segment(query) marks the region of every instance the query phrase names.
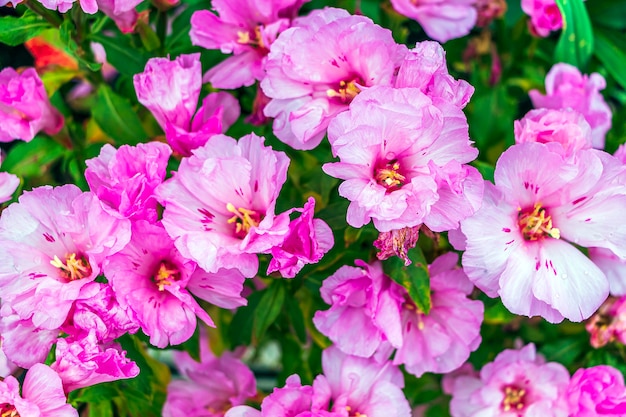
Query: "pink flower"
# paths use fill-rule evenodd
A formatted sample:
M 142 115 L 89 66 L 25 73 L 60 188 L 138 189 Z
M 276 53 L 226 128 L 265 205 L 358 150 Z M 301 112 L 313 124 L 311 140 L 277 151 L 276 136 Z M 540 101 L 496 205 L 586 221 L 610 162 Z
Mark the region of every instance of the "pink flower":
M 0 129 L 0 142 L 7 142 L 17 139 L 28 141 L 32 140 L 38 132 L 43 131 L 47 134 L 52 135 L 58 133 L 64 122 L 63 117 L 50 103 L 42 82 L 34 68 L 29 68 L 20 73 L 16 72 L 13 68 L 5 68 L 0 73 L 0 115 L 2 122 Z
M 534 142 L 545 143 L 555 142 L 561 144 L 563 149 L 563 155 L 567 157 L 575 155 L 580 149 L 589 149 L 592 147 L 591 140 L 591 129 L 583 115 L 571 109 L 550 109 L 542 108 L 529 111 L 522 119 L 514 122 L 515 139 L 516 143 Z
M 340 158 L 340 162 L 325 164 L 323 169 L 327 174 L 345 180 L 339 187 L 339 194 L 351 201 L 347 214 L 347 223 L 354 227 L 361 227 L 372 219 L 375 227 L 382 232 L 425 224 L 431 229 L 438 232 L 457 228 L 459 221 L 474 213 L 481 203 L 483 179 L 475 168 L 464 165 L 474 159 L 478 153 L 469 140 L 467 122 L 461 108 L 439 99 L 431 99 L 415 88 L 394 88 L 381 86 L 371 88 L 361 93 L 352 103 L 349 110 L 337 116 L 330 125 L 328 135 L 334 154 Z
M 220 268 L 237 268 L 247 277 L 254 276 L 258 269 L 257 253 L 264 253 L 282 242 L 288 230 L 289 219 L 288 212 L 275 216 L 274 210 L 276 199 L 286 179 L 289 158 L 284 154 L 264 145 L 264 138 L 251 134 L 238 140 L 222 135 L 215 136 L 201 148 L 196 149 L 191 157 L 182 159 L 179 171 L 157 188 L 157 196 L 164 206 L 163 223 L 169 235 L 175 239 L 176 246 L 185 257 L 192 259 L 206 272 L 216 272 Z
M 130 237 L 129 221 L 116 219 L 103 211 L 97 198 L 91 193 L 82 193 L 74 184 L 58 187 L 40 187 L 25 193 L 13 204 L 3 211 L 0 221 L 0 294 L 4 307 L 10 308 L 23 320 L 32 320 L 32 326 L 51 330 L 57 329 L 65 322 L 73 302 L 78 299 L 82 287 L 96 278 L 101 273 L 101 265 L 105 258 L 125 246 Z
M 215 325 L 206 312 L 201 308 L 186 288 L 196 267 L 195 263 L 183 257 L 176 249 L 172 240 L 162 227 L 142 221 L 133 223 L 133 234 L 130 242 L 122 251 L 110 257 L 105 265 L 105 274 L 109 280 L 121 306 L 130 310 L 134 318 L 144 331 L 150 338 L 150 343 L 160 348 L 164 348 L 169 344 L 179 344 L 189 339 L 197 327 L 196 316 L 211 326 Z
M 595 348 L 599 348 L 609 343 L 616 342 L 626 345 L 626 297 L 622 297 L 618 299 L 610 297 L 587 322 L 585 327 L 590 334 L 590 344 Z
M 62 380 L 64 389 L 68 393 L 77 389 L 86 387 L 101 383 L 124 379 L 133 378 L 139 374 L 139 367 L 129 359 L 125 357 L 126 352 L 114 343 L 107 346 L 99 345 L 93 330 L 86 337 L 76 340 L 59 338 L 56 347 L 56 360 L 50 367 L 58 373 Z
M 555 0 L 521 0 L 521 6 L 523 11 L 530 16 L 529 26 L 531 33 L 537 36 L 544 37 L 549 36 L 550 32 L 561 29 L 563 25 L 563 20 L 559 9 Z
M 16 176 L 12 174 L 5 172 L 0 172 L 0 204 L 1 204 L 12 199 L 12 195 L 16 190 L 20 183 L 20 179 Z
M 204 77 L 204 82 L 210 82 L 214 88 L 232 89 L 250 85 L 264 77 L 264 65 L 271 46 L 279 34 L 290 26 L 291 19 L 296 16 L 301 4 L 309 0 L 267 0 L 255 1 L 213 0 L 212 5 L 217 15 L 207 10 L 201 10 L 194 13 L 191 19 L 191 27 L 190 36 L 193 44 L 208 49 L 219 49 L 223 53 L 233 53 L 233 55 L 211 69 Z
M 4 379 L 10 375 L 18 369 L 18 366 L 8 359 L 6 355 L 2 349 L 0 349 L 0 377 Z
M 331 120 L 338 114 L 347 109 L 350 103 L 361 90 L 374 85 L 391 85 L 394 74 L 406 52 L 406 47 L 395 43 L 389 30 L 380 27 L 364 16 L 351 16 L 343 9 L 325 8 L 295 21 L 293 27 L 283 32 L 272 46 L 266 65 L 267 74 L 261 83 L 262 90 L 271 100 L 265 108 L 265 115 L 275 118 L 273 128 L 277 138 L 296 149 L 307 150 L 316 147 L 321 141 Z
M 623 145 L 620 145 L 616 151 L 615 150 L 614 156 L 624 164 L 626 164 L 626 144 L 621 144 Z
M 70 405 L 66 403 L 66 397 L 59 376 L 47 366 L 42 364 L 37 364 L 28 370 L 21 389 L 21 395 L 18 381 L 12 376 L 8 376 L 4 381 L 0 381 L 0 414 L 8 416 L 19 416 L 28 417 L 32 416 L 45 417 L 78 417 L 78 412 Z
M 600 269 L 569 242 L 585 247 L 605 247 L 622 256 L 626 256 L 626 227 L 621 220 L 626 199 L 624 184 L 626 171 L 616 159 L 602 151 L 588 150 L 579 151 L 577 161 L 563 160 L 560 144 L 523 143 L 510 148 L 501 155 L 495 169 L 495 185 L 485 183 L 485 197 L 481 209 L 473 216 L 461 222 L 461 228 L 467 239 L 467 247 L 463 257 L 463 267 L 470 279 L 491 297 L 500 296 L 505 306 L 513 313 L 529 316 L 540 315 L 551 322 L 559 322 L 565 317 L 572 321 L 581 321 L 590 316 L 607 297 L 609 288 L 607 279 Z
M 0 332 L 2 335 L 2 350 L 10 361 L 23 368 L 29 368 L 38 363 L 42 363 L 46 360 L 51 348 L 57 339 L 59 334 L 59 329 L 48 330 L 34 326 L 31 319 L 22 320 L 18 315 L 14 313 L 8 304 L 2 305 L 2 316 L 0 320 Z
M 226 130 L 239 116 L 239 106 L 237 101 L 227 93 L 216 93 L 208 95 L 205 99 L 201 107 L 196 114 L 196 109 L 202 84 L 200 54 L 181 55 L 172 61 L 166 58 L 153 58 L 149 60 L 143 73 L 136 74 L 133 79 L 139 102 L 150 110 L 161 127 L 166 134 L 166 138 L 174 150 L 184 156 L 190 156 L 192 150 L 204 144 L 212 136 Z
M 578 369 L 572 377 L 566 392 L 566 398 L 569 405 L 569 417 L 623 416 L 626 414 L 626 389 L 623 376 L 620 371 L 610 366 L 603 365 L 583 369 Z
M 405 266 L 411 265 L 411 261 L 408 257 L 408 251 L 416 246 L 419 236 L 419 231 L 420 227 L 405 227 L 405 228 L 393 230 L 386 232 L 381 232 L 376 240 L 373 244 L 379 251 L 376 256 L 380 260 L 384 260 L 393 256 L 397 256 L 404 261 Z
M 530 344 L 519 350 L 508 349 L 500 353 L 494 360 L 483 367 L 479 375 L 463 374 L 454 379 L 451 384 L 452 398 L 450 405 L 451 417 L 468 417 L 480 415 L 522 417 L 526 416 L 559 417 L 568 417 L 568 409 L 565 397 L 569 376 L 567 370 L 560 364 L 552 362 L 546 363 L 541 355 L 536 355 L 534 345 Z
M 269 264 L 267 274 L 278 270 L 283 277 L 292 278 L 307 264 L 317 263 L 332 247 L 334 243 L 332 231 L 322 219 L 313 219 L 315 203 L 314 198 L 310 197 L 302 209 L 292 209 L 301 213 L 300 217 L 290 222 L 289 229 L 284 241 L 271 249 L 272 259 Z
M 477 18 L 476 0 L 433 0 L 426 1 L 404 0 L 392 0 L 391 2 L 395 10 L 399 13 L 415 20 L 420 24 L 429 37 L 442 43 L 467 35 L 476 24 Z
M 546 96 L 542 95 L 536 90 L 531 90 L 529 94 L 534 106 L 538 108 L 564 109 L 570 108 L 582 114 L 591 127 L 592 133 L 592 147 L 599 149 L 604 149 L 605 135 L 610 128 L 612 115 L 609 107 L 603 98 L 599 91 L 605 88 L 606 82 L 600 74 L 594 73 L 589 76 L 581 74 L 577 68 L 571 65 L 563 63 L 558 63 L 552 67 L 545 79 L 546 89 Z
M 185 352 L 175 352 L 174 356 L 175 362 L 184 379 L 171 381 L 167 388 L 167 397 L 163 410 L 163 417 L 222 417 L 229 408 L 242 404 L 256 394 L 256 385 L 254 376 L 251 370 L 231 353 L 226 351 L 220 358 L 215 357 L 205 345 L 201 345 L 201 363 L 196 362 Z
M 589 256 L 590 258 L 606 276 L 609 283 L 610 290 L 610 294 L 614 296 L 622 296 L 626 295 L 626 258 L 622 258 L 616 255 L 610 250 L 602 248 L 589 248 Z
M 157 219 L 157 203 L 153 190 L 164 180 L 167 165 L 171 152 L 168 145 L 157 142 L 146 143 L 135 146 L 123 145 L 117 151 L 113 146 L 106 144 L 102 147 L 99 156 L 86 161 L 87 166 L 85 177 L 91 189 L 98 197 L 104 210 L 116 217 L 137 219 L 144 219 L 154 223 Z
M 123 33 L 130 33 L 134 31 L 139 15 L 134 8 L 144 0 L 80 0 L 81 8 L 87 13 L 92 14 L 99 10 L 111 18 Z

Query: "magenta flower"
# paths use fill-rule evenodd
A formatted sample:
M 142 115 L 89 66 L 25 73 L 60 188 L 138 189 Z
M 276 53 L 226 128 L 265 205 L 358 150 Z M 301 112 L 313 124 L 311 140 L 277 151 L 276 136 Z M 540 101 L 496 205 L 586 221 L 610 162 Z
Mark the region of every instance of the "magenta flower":
M 87 13 L 92 14 L 99 10 L 112 19 L 123 33 L 130 33 L 134 31 L 139 15 L 134 8 L 144 0 L 80 0 L 81 8 Z
M 176 246 L 184 256 L 197 262 L 200 267 L 208 272 L 216 272 L 220 268 L 237 268 L 247 277 L 253 277 L 258 269 L 257 253 L 263 253 L 280 244 L 288 231 L 289 216 L 286 212 L 275 217 L 274 210 L 276 199 L 286 179 L 289 160 L 285 154 L 264 146 L 264 138 L 251 134 L 237 140 L 223 135 L 214 136 L 207 144 L 195 150 L 192 156 L 182 160 L 179 171 L 157 188 L 157 196 L 164 206 L 163 223 L 167 231 L 175 240 Z
M 163 417 L 223 417 L 226 411 L 232 407 L 244 404 L 246 400 L 256 395 L 256 384 L 254 376 L 251 370 L 231 353 L 226 351 L 220 358 L 215 357 L 204 343 L 201 347 L 201 363 L 194 361 L 186 352 L 175 352 L 174 356 L 175 362 L 184 379 L 180 380 L 174 380 L 167 386 L 167 396 L 163 410 Z
M 292 209 L 301 213 L 300 217 L 290 222 L 288 232 L 281 244 L 271 249 L 272 259 L 269 264 L 267 274 L 278 270 L 283 277 L 292 278 L 307 264 L 317 263 L 334 244 L 334 239 L 331 228 L 322 219 L 313 219 L 315 204 L 315 200 L 311 196 L 302 209 Z
M 337 116 L 330 125 L 328 135 L 334 154 L 340 158 L 340 162 L 325 164 L 323 169 L 327 174 L 345 180 L 339 187 L 339 194 L 351 201 L 347 214 L 347 223 L 354 227 L 361 227 L 372 219 L 375 227 L 382 232 L 425 224 L 432 230 L 439 232 L 457 228 L 460 220 L 474 213 L 481 204 L 483 181 L 477 170 L 464 164 L 474 159 L 478 153 L 469 140 L 467 122 L 461 108 L 439 99 L 432 100 L 416 88 L 394 88 L 381 86 L 368 89 L 355 98 L 349 110 Z
M 612 112 L 599 91 L 604 89 L 606 85 L 605 79 L 599 73 L 594 73 L 589 76 L 581 74 L 577 68 L 571 65 L 563 63 L 558 63 L 552 67 L 545 79 L 546 95 L 542 95 L 536 90 L 531 90 L 529 94 L 534 106 L 538 108 L 564 109 L 570 108 L 582 114 L 591 127 L 592 133 L 592 147 L 599 149 L 604 149 L 606 132 L 611 128 Z
M 429 37 L 442 43 L 467 35 L 476 24 L 477 18 L 476 0 L 432 0 L 426 1 L 404 0 L 392 0 L 391 2 L 395 10 L 399 13 L 415 20 L 420 24 Z
M 139 374 L 139 367 L 125 356 L 126 352 L 122 350 L 116 343 L 105 345 L 98 344 L 95 331 L 91 331 L 86 337 L 78 340 L 58 339 L 56 347 L 56 360 L 50 367 L 58 373 L 61 378 L 65 392 L 67 392 L 101 383 L 124 379 L 133 378 Z
M 20 179 L 16 176 L 12 174 L 5 172 L 0 172 L 0 204 L 1 204 L 12 199 L 13 194 L 18 187 L 20 183 Z
M 32 140 L 38 132 L 43 131 L 47 134 L 52 135 L 58 133 L 64 122 L 64 118 L 50 103 L 43 84 L 34 68 L 29 68 L 19 74 L 12 68 L 5 68 L 0 73 L 0 115 L 2 122 L 0 129 L 0 142 L 7 142 L 17 139 L 28 141 Z
M 112 146 L 106 143 L 102 148 L 98 157 L 86 161 L 87 166 L 85 177 L 93 193 L 97 195 L 104 210 L 116 217 L 147 220 L 154 223 L 157 219 L 157 202 L 153 191 L 165 178 L 167 163 L 172 150 L 165 144 L 157 142 L 151 142 L 134 146 L 123 145 L 117 150 Z
M 565 394 L 569 379 L 569 372 L 560 364 L 552 362 L 546 363 L 542 356 L 536 354 L 534 345 L 530 344 L 519 350 L 508 349 L 500 353 L 494 360 L 483 367 L 479 375 L 463 374 L 454 379 L 450 385 L 452 398 L 450 405 L 451 417 L 495 416 L 528 417 L 534 416 L 551 417 L 569 417 Z
M 204 78 L 204 82 L 210 82 L 214 88 L 233 89 L 250 85 L 264 77 L 264 65 L 271 46 L 281 32 L 288 28 L 301 5 L 308 0 L 268 0 L 254 1 L 214 0 L 211 4 L 217 15 L 207 10 L 196 11 L 192 16 L 190 36 L 193 44 L 208 49 L 219 49 L 223 53 L 232 53 L 233 55 L 208 71 Z
M 589 150 L 579 151 L 577 161 L 564 160 L 560 152 L 551 151 L 550 144 L 524 143 L 510 148 L 502 154 L 495 170 L 495 186 L 486 182 L 483 206 L 475 215 L 462 222 L 462 230 L 467 239 L 467 249 L 463 256 L 463 266 L 470 279 L 491 297 L 500 296 L 504 304 L 513 313 L 530 316 L 540 315 L 551 322 L 560 322 L 564 317 L 574 321 L 581 321 L 590 316 L 607 297 L 609 288 L 607 279 L 600 269 L 569 242 L 585 247 L 604 247 L 626 257 L 626 228 L 620 220 L 626 200 L 623 166 L 615 158 L 601 151 Z
M 563 25 L 563 20 L 559 9 L 555 0 L 521 0 L 521 6 L 523 11 L 530 17 L 530 21 L 528 22 L 531 33 L 540 37 L 545 37 L 549 36 L 551 31 L 555 31 L 561 29 Z
M 197 322 L 196 316 L 211 326 L 215 325 L 206 312 L 201 308 L 186 288 L 196 267 L 195 263 L 183 257 L 176 249 L 172 240 L 163 228 L 157 225 L 152 225 L 144 221 L 137 221 L 133 225 L 131 242 L 121 251 L 110 257 L 105 265 L 104 270 L 121 306 L 131 311 L 133 317 L 150 338 L 150 343 L 160 348 L 164 348 L 169 344 L 179 344 L 189 339 L 195 330 Z
M 32 320 L 33 326 L 50 330 L 57 329 L 65 322 L 73 302 L 78 299 L 82 287 L 96 278 L 100 273 L 102 263 L 106 257 L 124 247 L 130 238 L 129 220 L 119 220 L 106 213 L 94 194 L 81 192 L 76 186 L 67 185 L 59 187 L 40 187 L 25 193 L 13 204 L 3 211 L 0 221 L 0 296 L 3 302 L 3 309 L 8 306 L 23 320 Z
M 522 119 L 514 122 L 515 139 L 516 143 L 534 142 L 545 143 L 555 142 L 561 144 L 563 151 L 563 155 L 567 157 L 575 155 L 580 149 L 590 149 L 592 146 L 591 129 L 583 115 L 571 109 L 550 109 L 543 108 L 529 111 Z M 551 148 L 553 151 L 558 152 L 558 148 Z
M 66 403 L 66 397 L 59 376 L 47 366 L 42 364 L 35 364 L 27 372 L 20 392 L 19 383 L 12 375 L 0 382 L 0 414 L 8 417 L 19 416 L 28 417 L 32 416 L 43 417 L 78 417 L 78 413 L 71 405 Z
M 574 417 L 585 417 L 608 416 L 618 417 L 626 415 L 626 390 L 622 373 L 613 367 L 605 365 L 601 365 L 583 369 L 578 369 L 574 374 L 571 379 L 565 395 L 569 406 L 569 416 Z
M 321 141 L 331 120 L 338 114 L 345 110 L 362 89 L 375 85 L 391 85 L 394 74 L 406 53 L 406 47 L 395 43 L 389 30 L 380 27 L 364 16 L 351 16 L 343 9 L 325 8 L 295 21 L 293 27 L 283 32 L 272 46 L 266 65 L 267 74 L 261 83 L 262 90 L 271 100 L 265 108 L 265 115 L 275 118 L 273 128 L 277 138 L 296 149 L 307 150 L 316 147 Z
M 622 297 L 618 299 L 610 297 L 587 322 L 585 327 L 590 334 L 590 344 L 595 348 L 599 348 L 609 343 L 616 342 L 626 345 L 626 297 Z

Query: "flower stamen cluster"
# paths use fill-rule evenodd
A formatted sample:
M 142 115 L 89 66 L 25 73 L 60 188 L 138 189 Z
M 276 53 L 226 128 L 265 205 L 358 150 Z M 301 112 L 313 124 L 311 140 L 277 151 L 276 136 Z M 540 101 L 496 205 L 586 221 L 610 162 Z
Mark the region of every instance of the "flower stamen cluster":
M 0 410 L 0 417 L 20 417 L 19 414 L 13 405 L 4 403 L 1 407 Z
M 237 34 L 238 36 L 237 43 L 244 45 L 249 45 L 255 48 L 262 50 L 268 51 L 268 49 L 263 41 L 261 33 L 261 26 L 257 26 L 251 31 L 238 31 Z
M 504 391 L 505 397 L 502 402 L 502 407 L 503 411 L 508 412 L 512 410 L 521 410 L 526 406 L 524 401 L 526 393 L 526 390 L 517 387 L 513 385 L 509 385 L 504 387 Z
M 244 238 L 252 227 L 258 227 L 261 220 L 261 215 L 256 211 L 243 208 L 237 208 L 230 203 L 227 203 L 227 210 L 235 215 L 226 221 L 229 224 L 235 224 L 236 228 L 235 233 L 238 238 Z
M 166 261 L 161 261 L 159 268 L 153 278 L 154 283 L 157 285 L 159 291 L 164 291 L 166 286 L 168 286 L 175 282 L 179 281 L 181 275 L 179 270 L 175 266 L 170 263 Z
M 339 89 L 329 89 L 325 92 L 329 98 L 338 98 L 341 102 L 345 104 L 349 104 L 362 90 L 356 84 L 357 79 L 347 82 L 342 79 L 339 83 Z
M 50 261 L 50 264 L 55 267 L 60 269 L 60 273 L 63 278 L 70 281 L 78 280 L 90 276 L 92 272 L 92 268 L 87 260 L 84 256 L 80 256 L 77 260 L 76 253 L 73 253 L 66 255 L 65 263 L 62 262 L 56 254 L 53 260 Z M 1 413 L 0 417 L 5 417 Z
M 546 236 L 556 239 L 560 239 L 560 230 L 553 226 L 551 216 L 546 214 L 546 210 L 542 207 L 540 203 L 536 203 L 532 212 L 523 212 L 520 210 L 518 221 L 521 233 L 526 241 L 535 241 Z
M 383 167 L 377 169 L 375 177 L 378 184 L 386 188 L 388 192 L 401 188 L 406 181 L 406 177 L 399 172 L 400 168 L 400 163 L 395 160 L 386 163 Z

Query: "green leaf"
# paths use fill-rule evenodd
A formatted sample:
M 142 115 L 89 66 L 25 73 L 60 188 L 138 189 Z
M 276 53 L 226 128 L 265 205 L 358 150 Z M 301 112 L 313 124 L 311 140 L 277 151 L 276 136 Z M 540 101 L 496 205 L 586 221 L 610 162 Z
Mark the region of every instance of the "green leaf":
M 586 5 L 589 15 L 593 23 L 594 30 L 598 25 L 615 29 L 626 29 L 626 2 L 613 0 L 594 0 L 588 2 Z
M 36 36 L 41 32 L 51 27 L 49 23 L 42 18 L 28 9 L 21 17 L 5 16 L 0 17 L 0 42 L 12 46 L 17 46 Z
M 90 39 L 103 45 L 105 50 L 108 62 L 122 74 L 129 75 L 133 75 L 142 72 L 149 57 L 147 54 L 132 45 L 127 37 L 121 36 L 115 38 L 109 37 L 99 33 L 90 35 Z
M 65 49 L 85 67 L 91 71 L 99 71 L 103 64 L 85 59 L 85 52 L 73 37 L 76 31 L 76 27 L 73 21 L 66 17 L 65 19 L 59 28 L 59 32 L 60 38 L 66 48 Z
M 2 170 L 9 172 L 21 177 L 39 177 L 44 175 L 49 169 L 51 165 L 69 151 L 58 143 L 48 137 L 42 136 L 38 136 L 29 142 L 21 142 L 12 147 L 2 165 Z
M 92 110 L 93 117 L 100 128 L 108 135 L 119 143 L 132 144 L 136 144 L 145 140 L 147 135 L 142 126 L 139 118 L 128 100 L 118 95 L 106 84 L 102 84 L 99 88 L 97 94 L 97 99 Z
M 78 71 L 72 69 L 62 68 L 57 68 L 51 71 L 47 71 L 40 77 L 43 83 L 46 90 L 47 95 L 51 96 L 62 86 L 75 78 L 79 77 L 81 73 Z
M 228 329 L 228 336 L 232 348 L 242 345 L 250 345 L 252 341 L 252 331 L 257 307 L 264 292 L 262 291 L 255 291 L 247 297 L 248 304 L 245 306 L 237 309 Z
M 483 178 L 483 179 L 494 183 L 494 179 L 495 167 L 488 163 L 478 160 L 474 160 L 471 164 L 479 171 Z
M 383 262 L 383 269 L 386 275 L 406 289 L 409 296 L 419 310 L 425 314 L 429 314 L 431 307 L 430 280 L 427 262 L 421 249 L 417 246 L 408 252 L 408 256 L 412 263 L 408 266 L 405 266 L 404 261 L 397 257 L 393 257 Z
M 596 29 L 595 55 L 606 68 L 608 71 L 622 87 L 626 88 L 626 71 L 624 71 L 624 64 L 626 61 L 626 40 L 623 34 L 608 30 L 602 29 Z
M 295 297 L 291 296 L 286 298 L 285 304 L 289 318 L 294 329 L 295 333 L 298 338 L 300 342 L 305 343 L 307 339 L 306 327 L 304 320 L 304 316 L 299 304 L 298 299 Z
M 563 29 L 555 53 L 556 62 L 566 62 L 584 70 L 593 52 L 594 46 L 594 39 L 590 19 L 584 4 L 582 0 L 556 0 L 558 6 L 561 12 L 563 19 Z
M 281 280 L 276 280 L 265 290 L 257 308 L 254 319 L 253 334 L 255 339 L 259 341 L 271 324 L 276 320 L 282 309 L 285 299 L 286 292 L 284 284 Z
M 89 410 L 88 417 L 113 417 L 113 413 L 112 404 L 109 402 L 101 402 L 99 403 L 90 403 L 88 407 L 88 412 Z

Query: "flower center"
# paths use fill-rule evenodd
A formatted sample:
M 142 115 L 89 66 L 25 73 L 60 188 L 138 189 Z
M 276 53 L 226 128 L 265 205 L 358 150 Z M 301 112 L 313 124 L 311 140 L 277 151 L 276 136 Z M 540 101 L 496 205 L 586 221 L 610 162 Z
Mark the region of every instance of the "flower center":
M 518 215 L 518 223 L 522 234 L 525 240 L 534 241 L 548 236 L 558 240 L 560 237 L 560 229 L 553 227 L 551 216 L 547 215 L 545 209 L 538 203 L 536 203 L 532 211 L 520 212 Z
M 227 222 L 230 224 L 235 224 L 235 235 L 242 240 L 248 233 L 251 227 L 257 227 L 261 220 L 261 215 L 256 211 L 243 208 L 237 208 L 232 204 L 228 202 L 227 207 L 228 211 L 234 214 Z
M 367 415 L 365 414 L 361 414 L 360 412 L 356 411 L 352 412 L 352 408 L 350 406 L 346 406 L 345 408 L 348 413 L 349 417 L 367 417 Z
M 526 394 L 526 391 L 513 385 L 508 386 L 504 387 L 504 391 L 505 397 L 502 402 L 502 407 L 503 411 L 507 412 L 513 410 L 522 410 L 525 405 L 524 399 Z
M 92 268 L 86 258 L 82 256 L 77 257 L 76 253 L 72 253 L 65 256 L 65 264 L 55 255 L 53 260 L 49 261 L 51 265 L 59 269 L 62 277 L 70 281 L 78 280 L 90 276 L 92 272 Z
M 375 178 L 378 184 L 381 185 L 387 189 L 387 191 L 393 191 L 401 188 L 406 180 L 406 177 L 399 172 L 400 168 L 400 164 L 397 160 L 393 160 L 388 162 L 383 166 L 377 169 L 375 173 Z
M 167 261 L 161 261 L 161 262 L 157 271 L 153 277 L 153 281 L 157 286 L 159 291 L 164 291 L 165 287 L 170 285 L 180 279 L 180 272 L 174 265 Z
M 238 31 L 237 33 L 238 37 L 237 42 L 243 45 L 249 45 L 255 48 L 262 49 L 267 49 L 263 41 L 261 33 L 261 26 L 256 26 L 253 31 Z
M 15 408 L 15 406 L 7 403 L 0 405 L 0 417 L 21 417 Z
M 361 91 L 356 84 L 356 78 L 351 81 L 347 82 L 343 80 L 339 82 L 339 85 L 337 89 L 329 89 L 325 92 L 329 98 L 338 98 L 342 103 L 347 104 L 351 102 Z

